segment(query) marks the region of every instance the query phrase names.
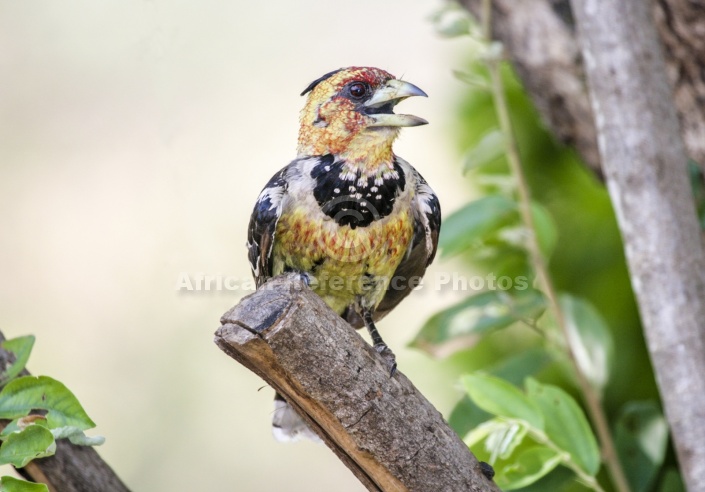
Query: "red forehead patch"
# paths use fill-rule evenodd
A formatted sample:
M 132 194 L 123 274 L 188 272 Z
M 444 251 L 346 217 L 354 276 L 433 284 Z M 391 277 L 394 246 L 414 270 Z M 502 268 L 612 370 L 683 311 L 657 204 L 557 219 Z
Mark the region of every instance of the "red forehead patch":
M 391 79 L 395 78 L 393 75 L 383 70 L 373 67 L 346 67 L 330 72 L 312 82 L 301 94 L 302 96 L 309 92 L 314 90 L 319 84 L 325 81 L 333 84 L 337 89 L 341 88 L 346 84 L 355 80 L 365 82 L 371 86 L 378 86 Z
M 392 74 L 380 69 L 372 67 L 350 67 L 340 71 L 337 75 L 332 78 L 336 79 L 336 86 L 341 87 L 352 81 L 360 81 L 365 82 L 371 86 L 378 86 L 395 77 Z

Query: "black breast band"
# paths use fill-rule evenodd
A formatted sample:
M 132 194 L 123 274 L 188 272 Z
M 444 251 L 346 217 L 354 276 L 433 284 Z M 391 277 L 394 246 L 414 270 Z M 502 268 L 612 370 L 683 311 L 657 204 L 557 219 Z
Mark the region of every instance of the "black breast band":
M 394 165 L 395 173 L 385 179 L 378 178 L 376 183 L 374 177 L 363 176 L 359 171 L 348 179 L 343 179 L 344 163 L 335 161 L 334 156 L 328 154 L 320 158 L 320 163 L 314 167 L 310 176 L 315 180 L 314 195 L 324 213 L 335 220 L 341 226 L 348 225 L 353 229 L 357 227 L 365 227 L 373 222 L 389 215 L 392 211 L 396 199 L 403 191 L 406 184 L 403 170 L 395 160 Z

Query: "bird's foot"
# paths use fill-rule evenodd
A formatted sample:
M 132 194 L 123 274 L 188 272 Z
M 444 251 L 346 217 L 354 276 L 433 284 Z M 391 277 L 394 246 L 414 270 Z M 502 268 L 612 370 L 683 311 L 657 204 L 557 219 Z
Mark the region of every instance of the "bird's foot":
M 391 350 L 386 344 L 382 343 L 378 343 L 373 346 L 376 351 L 380 354 L 390 370 L 390 377 L 393 377 L 397 369 L 396 358 L 394 354 Z
M 297 276 L 300 281 L 302 281 L 307 287 L 311 287 L 312 281 L 312 277 L 310 273 L 298 270 L 290 270 L 291 275 L 294 280 Z

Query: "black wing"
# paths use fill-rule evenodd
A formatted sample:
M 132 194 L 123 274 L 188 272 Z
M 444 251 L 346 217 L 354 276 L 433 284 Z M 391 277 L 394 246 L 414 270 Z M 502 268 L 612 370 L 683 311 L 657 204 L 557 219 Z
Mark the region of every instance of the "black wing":
M 247 243 L 248 257 L 257 288 L 271 277 L 273 268 L 272 255 L 275 236 L 276 226 L 282 210 L 282 202 L 289 186 L 286 177 L 288 165 L 272 177 L 260 194 L 253 210 L 248 229 L 248 239 Z
M 373 320 L 378 320 L 382 318 L 401 302 L 418 284 L 425 272 L 427 267 L 433 260 L 436 253 L 441 224 L 441 215 L 440 204 L 436 195 L 424 179 L 413 167 L 412 172 L 415 178 L 415 195 L 412 201 L 412 208 L 414 219 L 414 234 L 407 254 L 397 268 L 384 297 L 373 314 Z M 347 321 L 356 328 L 364 326 L 363 321 L 354 309 L 349 309 L 343 314 Z

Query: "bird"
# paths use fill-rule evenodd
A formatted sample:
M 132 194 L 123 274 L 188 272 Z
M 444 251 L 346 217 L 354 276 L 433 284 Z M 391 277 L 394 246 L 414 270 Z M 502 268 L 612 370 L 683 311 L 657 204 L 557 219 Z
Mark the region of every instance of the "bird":
M 375 324 L 395 307 L 417 286 L 436 253 L 441 224 L 441 212 L 438 197 L 418 171 L 392 150 L 401 128 L 425 125 L 427 121 L 417 116 L 394 113 L 395 105 L 410 97 L 428 95 L 419 87 L 378 68 L 353 66 L 332 71 L 311 82 L 302 93 L 307 99 L 301 112 L 296 158 L 272 177 L 259 194 L 249 222 L 247 243 L 248 257 L 257 289 L 270 278 L 286 272 L 297 272 L 327 305 L 355 328 L 367 327 L 375 350 L 380 354 L 393 376 L 396 370 L 395 356 L 382 339 Z M 281 396 L 276 393 L 273 420 L 273 435 L 279 441 L 294 441 L 302 438 L 319 439 Z

